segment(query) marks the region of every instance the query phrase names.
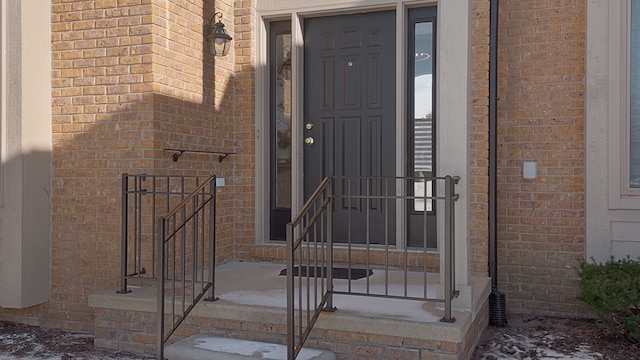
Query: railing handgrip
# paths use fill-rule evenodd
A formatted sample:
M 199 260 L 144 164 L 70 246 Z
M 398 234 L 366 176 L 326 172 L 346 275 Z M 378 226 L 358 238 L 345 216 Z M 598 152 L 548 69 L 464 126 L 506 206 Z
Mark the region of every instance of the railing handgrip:
M 173 216 L 176 212 L 182 208 L 191 200 L 191 196 L 187 196 L 177 205 L 170 211 L 165 215 L 165 218 L 169 218 Z M 211 180 L 215 181 L 215 176 L 212 175 L 206 180 L 196 188 L 192 191 L 191 195 L 199 192 L 208 185 Z

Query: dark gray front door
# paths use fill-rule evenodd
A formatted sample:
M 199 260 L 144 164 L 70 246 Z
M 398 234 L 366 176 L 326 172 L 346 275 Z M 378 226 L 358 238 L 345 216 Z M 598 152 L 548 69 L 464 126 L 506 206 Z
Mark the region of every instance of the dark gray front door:
M 393 176 L 395 172 L 396 137 L 395 76 L 396 69 L 395 52 L 395 12 L 378 12 L 373 13 L 309 19 L 305 21 L 305 90 L 304 137 L 308 140 L 304 148 L 304 192 L 307 199 L 325 176 L 372 177 Z M 371 243 L 385 243 L 385 234 L 390 244 L 395 244 L 395 201 L 369 201 L 365 199 L 339 199 L 335 200 L 334 227 L 335 231 L 334 238 L 338 241 L 366 242 L 368 224 Z M 375 180 L 337 180 L 334 189 L 335 194 L 365 194 L 378 195 L 392 192 L 395 187 L 394 182 L 387 182 Z

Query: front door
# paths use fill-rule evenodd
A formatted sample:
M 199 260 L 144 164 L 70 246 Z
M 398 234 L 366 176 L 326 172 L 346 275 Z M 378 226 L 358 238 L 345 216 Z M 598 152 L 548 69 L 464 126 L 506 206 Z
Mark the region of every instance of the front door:
M 367 242 L 395 244 L 395 201 L 369 200 L 366 196 L 394 195 L 395 182 L 381 177 L 396 175 L 396 108 L 395 11 L 382 12 L 309 19 L 305 20 L 304 83 L 304 189 L 305 199 L 311 195 L 325 176 L 350 177 L 355 178 L 337 179 L 334 185 L 334 194 L 352 194 L 352 198 L 336 198 L 334 218 L 334 240 L 361 243 Z

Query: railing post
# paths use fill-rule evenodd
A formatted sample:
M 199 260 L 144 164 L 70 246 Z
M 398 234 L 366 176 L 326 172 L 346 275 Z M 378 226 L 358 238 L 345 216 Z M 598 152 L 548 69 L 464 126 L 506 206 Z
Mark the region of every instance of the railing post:
M 458 183 L 461 178 L 457 176 L 453 176 L 455 177 L 451 177 L 452 186 L 451 187 L 451 229 L 450 228 L 451 236 L 451 257 L 453 261 L 452 264 L 451 274 L 452 284 L 452 297 L 459 297 L 459 292 L 456 288 L 456 284 L 455 281 L 456 277 L 455 266 L 456 252 L 455 241 L 456 237 L 455 232 L 455 204 L 459 198 L 459 195 L 455 192 L 455 187 Z
M 331 311 L 335 311 L 335 307 L 333 305 L 333 208 L 333 178 L 330 178 L 329 183 L 326 189 L 326 195 L 329 199 L 327 210 L 327 254 L 328 256 L 327 263 L 328 271 L 327 269 L 328 293 L 326 309 Z
M 445 221 L 445 238 L 444 255 L 445 259 L 444 272 L 445 272 L 444 277 L 445 282 L 444 287 L 444 315 L 441 321 L 444 322 L 455 322 L 455 318 L 452 317 L 451 305 L 453 294 L 453 226 L 454 228 L 453 217 L 454 206 L 453 208 L 454 197 L 453 180 L 451 176 L 447 175 L 445 178 Z
M 210 295 L 204 301 L 215 301 L 219 299 L 215 297 L 215 269 L 216 263 L 215 259 L 216 255 L 216 213 L 217 203 L 216 192 L 217 180 L 215 175 L 213 180 L 210 184 L 210 191 L 212 198 L 210 204 L 210 212 L 209 210 L 210 217 L 209 221 L 210 225 L 209 236 L 209 281 L 211 284 Z
M 286 227 L 286 240 L 287 246 L 286 250 L 287 276 L 287 360 L 295 360 L 295 333 L 294 324 L 295 320 L 294 309 L 294 276 L 293 271 L 294 253 L 294 228 L 292 223 L 288 223 Z
M 157 250 L 157 257 L 158 261 L 157 266 L 157 326 L 156 333 L 157 337 L 156 350 L 156 356 L 158 360 L 164 360 L 164 328 L 165 324 L 164 311 L 165 293 L 164 280 L 165 268 L 164 270 L 165 258 L 164 246 L 165 230 L 165 219 L 161 215 L 158 219 L 158 240 L 159 242 Z
M 120 288 L 116 293 L 123 294 L 128 293 L 126 276 L 127 268 L 127 248 L 128 226 L 128 174 L 124 173 L 122 176 L 121 195 L 122 199 L 121 200 L 121 261 Z

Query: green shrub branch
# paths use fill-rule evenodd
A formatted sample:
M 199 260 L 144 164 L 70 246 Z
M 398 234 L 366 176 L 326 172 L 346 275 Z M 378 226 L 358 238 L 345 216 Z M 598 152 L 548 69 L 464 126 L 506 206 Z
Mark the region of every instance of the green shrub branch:
M 594 313 L 613 331 L 623 335 L 635 342 L 640 343 L 640 259 L 634 260 L 629 257 L 622 259 L 616 259 L 612 257 L 606 263 L 597 263 L 593 258 L 591 262 L 581 262 L 579 286 L 581 290 L 579 298 L 586 308 Z

